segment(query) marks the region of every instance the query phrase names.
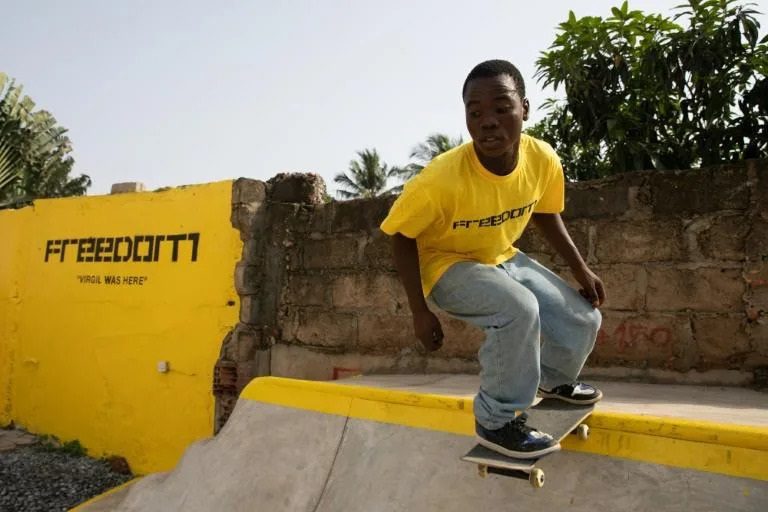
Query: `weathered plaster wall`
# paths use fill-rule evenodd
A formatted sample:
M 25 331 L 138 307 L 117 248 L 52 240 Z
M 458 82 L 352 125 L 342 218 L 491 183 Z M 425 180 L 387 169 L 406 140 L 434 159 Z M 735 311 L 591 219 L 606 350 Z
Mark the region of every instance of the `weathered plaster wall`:
M 575 243 L 608 287 L 609 299 L 603 308 L 604 324 L 586 373 L 612 377 L 744 385 L 765 378 L 768 354 L 768 160 L 756 160 L 734 165 L 674 172 L 639 172 L 568 186 L 565 218 Z M 322 203 L 323 184 L 315 175 L 281 175 L 267 183 L 249 182 L 261 192 L 239 225 L 247 242 L 236 279 L 242 296 L 241 322 L 224 347 L 220 364 L 229 367 L 230 396 L 253 376 L 268 374 L 325 380 L 354 372 L 464 372 L 477 370 L 476 353 L 484 337 L 480 331 L 442 315 L 447 336 L 443 349 L 426 356 L 413 336 L 407 301 L 392 263 L 389 241 L 378 229 L 394 198 Z M 570 274 L 532 226 L 520 242 L 521 248 L 567 278 Z

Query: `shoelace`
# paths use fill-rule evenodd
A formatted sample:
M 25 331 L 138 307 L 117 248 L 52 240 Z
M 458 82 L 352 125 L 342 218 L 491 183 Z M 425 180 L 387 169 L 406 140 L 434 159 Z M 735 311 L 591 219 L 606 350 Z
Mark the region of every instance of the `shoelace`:
M 518 429 L 526 434 L 534 430 L 534 429 L 528 426 L 527 423 L 528 416 L 526 413 L 522 413 L 513 420 L 510 424 L 513 423 L 516 425 Z
M 577 381 L 572 384 L 565 384 L 557 387 L 552 390 L 552 392 L 558 393 L 561 391 L 565 391 L 569 394 L 573 394 L 574 391 L 580 386 L 585 384 Z

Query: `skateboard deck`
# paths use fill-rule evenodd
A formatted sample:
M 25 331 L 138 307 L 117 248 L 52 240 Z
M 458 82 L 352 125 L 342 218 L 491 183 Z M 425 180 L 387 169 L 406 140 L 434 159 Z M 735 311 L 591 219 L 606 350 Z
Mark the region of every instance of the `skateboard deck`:
M 551 435 L 559 442 L 572 433 L 577 434 L 579 439 L 586 440 L 589 434 L 588 427 L 582 422 L 594 411 L 594 405 L 582 405 L 572 404 L 555 399 L 543 399 L 537 404 L 524 412 L 528 415 L 527 425 Z M 543 470 L 537 466 L 538 461 L 549 454 L 537 458 L 525 459 L 512 458 L 493 451 L 481 445 L 477 444 L 463 456 L 462 460 L 477 464 L 480 476 L 485 477 L 490 473 L 526 479 L 536 488 L 543 487 L 545 476 Z

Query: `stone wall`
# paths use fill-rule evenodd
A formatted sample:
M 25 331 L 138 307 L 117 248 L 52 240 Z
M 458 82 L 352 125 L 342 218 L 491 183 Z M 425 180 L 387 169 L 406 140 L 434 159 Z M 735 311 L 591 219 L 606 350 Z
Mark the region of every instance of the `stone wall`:
M 565 217 L 570 233 L 590 265 L 606 283 L 609 298 L 603 308 L 604 324 L 585 373 L 604 377 L 746 385 L 764 379 L 768 361 L 768 160 L 753 160 L 739 164 L 684 171 L 630 173 L 602 180 L 568 185 Z M 266 183 L 238 179 L 233 196 L 233 224 L 240 229 L 246 246 L 235 276 L 242 303 L 240 323 L 225 340 L 215 382 L 220 404 L 234 399 L 238 390 L 254 376 L 268 374 L 315 379 L 329 379 L 358 372 L 476 372 L 476 353 L 484 337 L 479 330 L 441 314 L 447 338 L 441 351 L 426 355 L 413 335 L 407 301 L 393 266 L 388 238 L 377 229 L 395 199 L 389 197 L 343 202 L 323 202 L 325 186 L 317 175 L 289 174 L 278 176 Z M 531 225 L 519 245 L 523 250 L 569 279 L 569 272 Z

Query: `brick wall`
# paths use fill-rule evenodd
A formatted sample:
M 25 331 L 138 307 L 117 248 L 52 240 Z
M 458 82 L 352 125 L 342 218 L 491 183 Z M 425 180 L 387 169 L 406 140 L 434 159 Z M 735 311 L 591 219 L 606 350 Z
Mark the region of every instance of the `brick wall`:
M 568 185 L 565 217 L 570 233 L 590 265 L 605 281 L 609 296 L 597 345 L 588 363 L 587 373 L 600 376 L 745 385 L 764 378 L 768 360 L 768 160 L 753 160 L 739 164 L 684 171 L 630 173 L 602 180 Z M 233 224 L 240 229 L 246 246 L 234 276 L 242 301 L 241 321 L 224 342 L 219 373 L 228 375 L 232 393 L 255 375 L 271 374 L 323 380 L 356 372 L 477 372 L 476 353 L 484 337 L 479 330 L 441 314 L 447 338 L 443 349 L 427 356 L 413 336 L 407 301 L 393 266 L 389 241 L 378 229 L 394 198 L 323 203 L 324 185 L 316 174 L 286 174 L 264 183 L 238 179 L 233 197 Z M 567 270 L 531 225 L 518 246 L 568 279 Z

